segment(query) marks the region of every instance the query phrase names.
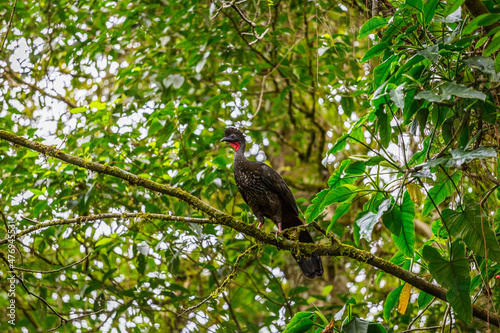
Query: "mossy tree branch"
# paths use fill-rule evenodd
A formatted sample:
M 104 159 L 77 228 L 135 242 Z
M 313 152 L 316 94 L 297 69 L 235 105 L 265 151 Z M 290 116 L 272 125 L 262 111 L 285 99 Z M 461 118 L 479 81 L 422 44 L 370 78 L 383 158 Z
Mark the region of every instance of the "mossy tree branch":
M 0 138 L 13 143 L 77 166 L 99 173 L 110 175 L 126 181 L 134 185 L 143 187 L 155 192 L 178 198 L 209 216 L 211 219 L 205 219 L 182 217 L 173 217 L 168 215 L 137 213 L 133 217 L 146 216 L 162 219 L 202 224 L 211 223 L 226 226 L 253 238 L 263 243 L 275 246 L 280 250 L 299 251 L 310 256 L 316 249 L 319 255 L 332 257 L 345 256 L 377 268 L 404 281 L 421 290 L 446 302 L 446 290 L 425 280 L 417 275 L 371 253 L 342 243 L 331 235 L 331 245 L 320 245 L 308 243 L 296 243 L 284 238 L 276 238 L 273 234 L 264 232 L 253 225 L 248 225 L 213 207 L 194 196 L 179 188 L 175 188 L 152 181 L 132 174 L 119 168 L 87 161 L 82 158 L 69 155 L 58 149 L 25 139 L 5 130 L 0 130 Z M 473 304 L 473 315 L 478 318 L 500 328 L 500 316 Z M 83 222 L 87 217 L 80 217 L 76 219 L 53 221 L 38 224 L 27 229 L 32 231 L 26 232 L 22 231 L 17 235 L 21 236 L 40 229 L 39 225 L 47 226 Z M 98 219 L 113 217 L 131 217 L 130 214 L 99 214 L 91 218 Z M 6 243 L 3 239 L 0 244 Z

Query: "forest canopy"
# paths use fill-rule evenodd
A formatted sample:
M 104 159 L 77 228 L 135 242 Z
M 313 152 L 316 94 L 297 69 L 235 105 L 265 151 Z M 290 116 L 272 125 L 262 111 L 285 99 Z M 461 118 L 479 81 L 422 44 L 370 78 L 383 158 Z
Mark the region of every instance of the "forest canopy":
M 0 288 L 0 331 L 11 332 L 330 332 L 498 331 L 500 326 L 500 166 L 498 159 L 500 144 L 500 6 L 493 0 L 249 1 L 14 1 L 0 3 Z M 297 201 L 299 216 L 306 224 L 275 235 L 277 228 L 270 220 L 259 230 L 257 218 L 237 190 L 233 174 L 233 148 L 220 142 L 227 127 L 236 127 L 245 133 L 247 159 L 267 163 L 283 177 Z M 314 252 L 321 255 L 325 274 L 312 280 L 303 277 L 292 256 L 311 256 Z M 317 243 L 299 243 L 297 234 L 308 229 Z

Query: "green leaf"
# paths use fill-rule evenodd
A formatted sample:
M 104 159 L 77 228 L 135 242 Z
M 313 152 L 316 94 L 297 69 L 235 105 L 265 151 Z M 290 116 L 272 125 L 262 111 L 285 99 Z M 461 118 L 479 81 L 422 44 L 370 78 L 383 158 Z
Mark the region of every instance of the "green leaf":
M 357 188 L 351 185 L 341 185 L 341 186 L 324 190 L 317 195 L 312 201 L 312 203 L 307 209 L 305 213 L 306 218 L 308 223 L 317 218 L 323 211 L 326 207 L 334 203 L 338 203 L 347 201 L 353 197 Z
M 387 333 L 387 331 L 381 323 L 377 323 L 371 322 L 369 324 L 367 333 Z
M 406 256 L 412 259 L 414 255 L 415 239 L 415 229 L 414 225 L 415 213 L 415 206 L 407 190 L 403 196 L 403 201 L 401 207 L 402 229 L 399 237 L 393 234 L 392 237 L 396 245 L 401 252 Z
M 449 99 L 451 96 L 455 96 L 463 98 L 468 98 L 479 99 L 483 101 L 488 97 L 483 93 L 467 87 L 461 84 L 457 84 L 453 82 L 447 82 L 442 85 L 442 95 L 444 98 L 443 100 Z
M 426 59 L 431 60 L 429 61 L 435 62 L 439 60 L 440 56 L 438 52 L 439 52 L 439 45 L 437 45 L 433 44 L 435 45 L 430 45 L 424 49 L 417 51 L 416 54 L 422 56 Z
M 140 252 L 137 258 L 137 270 L 140 275 L 144 275 L 145 270 L 146 266 L 146 257 L 141 253 Z
M 358 37 L 358 39 L 360 39 L 368 35 L 373 32 L 373 31 L 378 29 L 387 25 L 389 18 L 385 18 L 380 16 L 375 16 L 370 19 L 364 23 L 360 30 Z
M 500 246 L 494 232 L 491 228 L 486 217 L 482 215 L 479 205 L 475 203 L 466 205 L 463 211 L 456 211 L 449 209 L 442 210 L 443 221 L 452 236 L 463 239 L 466 245 L 475 252 L 481 256 L 500 263 Z M 487 248 L 487 253 L 484 252 Z
M 154 118 L 149 128 L 148 136 L 152 136 L 157 132 L 163 127 L 157 118 Z
M 389 90 L 389 96 L 396 106 L 402 110 L 403 110 L 405 105 L 404 102 L 404 90 L 406 83 L 404 83 L 400 85 L 395 89 L 393 89 Z
M 439 219 L 432 222 L 431 229 L 432 233 L 437 237 L 445 239 L 449 238 L 449 237 L 448 233 L 441 220 Z
M 382 220 L 386 228 L 393 234 L 397 236 L 401 235 L 402 225 L 402 221 L 401 210 L 399 205 L 395 204 L 392 210 L 391 210 L 387 212 L 382 216 Z
M 353 111 L 355 111 L 354 108 L 354 101 L 353 97 L 346 96 L 342 96 L 340 103 L 344 112 L 348 117 L 351 117 Z
M 384 112 L 380 112 L 377 117 L 378 121 L 377 124 L 379 132 L 380 138 L 381 143 L 384 148 L 388 148 L 391 138 L 392 130 L 391 123 L 392 117 L 390 117 Z
M 346 324 L 342 326 L 342 332 L 345 333 L 367 333 L 368 331 L 369 321 L 359 318 L 355 317 L 355 318 Z
M 391 65 L 394 59 L 394 56 L 391 56 L 382 63 L 376 67 L 375 68 L 373 73 L 374 77 L 373 82 L 374 87 L 378 88 L 387 78 L 390 74 L 391 70 Z
M 484 50 L 483 54 L 486 58 L 487 57 L 495 53 L 500 47 L 500 35 L 497 33 L 488 45 L 486 49 Z
M 415 99 L 422 99 L 426 100 L 430 102 L 440 102 L 444 99 L 442 97 L 432 92 L 428 91 L 420 91 L 415 97 Z
M 339 218 L 346 214 L 349 210 L 351 206 L 351 203 L 342 203 L 336 208 L 333 216 L 332 217 L 330 224 L 327 229 L 327 233 L 331 230 Z
M 423 8 L 424 20 L 424 24 L 427 26 L 432 20 L 435 14 L 436 7 L 439 1 L 440 0 L 427 0 L 424 5 Z
M 348 200 L 356 193 L 357 189 L 358 188 L 352 185 L 342 185 L 338 187 L 331 190 L 327 195 L 323 203 L 324 207 L 328 206 L 334 203 L 339 203 L 344 202 Z
M 422 0 L 407 0 L 405 4 L 410 7 L 415 9 L 421 12 L 423 11 L 423 4 Z
M 345 133 L 339 138 L 338 138 L 334 145 L 329 149 L 328 154 L 335 154 L 339 151 L 343 150 L 346 146 L 347 144 L 347 140 L 349 136 L 347 133 Z
M 397 288 L 390 292 L 386 299 L 384 303 L 383 316 L 385 321 L 389 323 L 390 315 L 390 314 L 392 310 L 396 305 L 400 297 L 403 286 L 401 285 L 397 287 Z
M 349 164 L 351 160 L 347 158 L 347 160 L 342 161 L 339 167 L 334 170 L 328 181 L 328 186 L 331 188 L 335 188 L 342 185 L 347 184 L 351 184 L 353 183 L 355 179 L 353 178 L 344 178 L 342 175 L 344 171 Z
M 360 175 L 364 173 L 366 167 L 365 162 L 361 161 L 356 161 L 352 163 L 345 169 L 345 173 L 351 175 Z
M 447 167 L 458 167 L 462 165 L 470 162 L 475 159 L 480 158 L 496 158 L 497 154 L 495 150 L 491 148 L 481 147 L 470 151 L 466 151 L 460 148 L 450 150 L 452 157 L 449 158 L 445 157 L 432 160 L 429 161 L 425 164 L 429 167 L 433 167 L 439 165 L 443 165 Z
M 500 16 L 499 14 L 495 14 L 487 13 L 489 14 L 484 14 L 479 16 L 475 18 L 463 29 L 463 35 L 470 34 L 475 31 L 478 27 L 484 26 L 488 26 L 499 21 L 500 21 Z
M 484 102 L 487 96 L 483 93 L 472 89 L 465 86 L 461 84 L 457 84 L 452 82 L 445 82 L 441 87 L 441 92 L 439 95 L 429 91 L 423 91 L 418 93 L 415 97 L 415 99 L 424 99 L 430 102 L 441 102 L 450 99 L 453 95 L 461 98 L 469 98 L 483 100 Z
M 314 314 L 310 312 L 299 312 L 294 315 L 294 316 L 290 321 L 283 332 L 284 333 L 298 333 L 307 332 L 312 326 L 313 328 L 314 323 L 311 319 Z
M 98 101 L 93 101 L 89 104 L 89 108 L 95 108 L 99 110 L 103 110 L 106 109 L 106 103 L 102 103 Z
M 99 240 L 95 245 L 96 247 L 100 246 L 105 245 L 114 241 L 114 239 L 110 238 L 103 238 Z
M 428 245 L 424 246 L 422 253 L 423 257 L 428 263 L 428 268 L 434 279 L 447 290 L 447 299 L 453 309 L 456 313 L 457 317 L 468 323 L 472 323 L 472 306 L 470 294 L 470 268 L 468 260 L 465 254 L 465 246 L 458 239 L 451 244 L 451 253 L 449 259 L 445 259 L 439 254 L 438 250 Z
M 76 108 L 70 109 L 69 112 L 73 114 L 80 113 L 82 113 L 86 111 L 88 109 L 85 107 L 78 107 Z
M 386 199 L 379 205 L 377 213 L 374 213 L 370 211 L 360 213 L 358 218 L 356 219 L 356 223 L 360 229 L 360 238 L 364 238 L 368 241 L 371 241 L 371 236 L 373 228 L 382 216 L 389 208 L 393 199 L 393 197 Z
M 443 14 L 446 17 L 457 11 L 462 4 L 465 0 L 456 0 L 448 3 L 447 4 L 447 8 L 446 6 L 444 11 Z
M 495 63 L 493 59 L 488 57 L 476 56 L 477 57 L 473 57 L 463 60 L 464 64 L 465 63 L 470 67 L 474 69 L 479 70 L 480 72 L 492 75 L 493 80 L 494 79 L 496 78 Z
M 425 198 L 422 213 L 423 216 L 426 216 L 435 208 L 433 204 L 438 205 L 446 199 L 450 195 L 455 192 L 455 188 L 452 183 L 458 184 L 463 174 L 459 171 L 452 176 L 448 177 L 439 171 L 438 176 L 436 183 L 428 192 L 428 196 Z
M 362 63 L 365 62 L 374 57 L 381 54 L 383 52 L 388 48 L 388 44 L 386 42 L 382 42 L 380 43 L 375 45 L 367 51 L 361 60 Z
M 418 297 L 417 302 L 419 309 L 422 310 L 432 301 L 433 297 L 433 296 L 423 291 L 421 291 Z

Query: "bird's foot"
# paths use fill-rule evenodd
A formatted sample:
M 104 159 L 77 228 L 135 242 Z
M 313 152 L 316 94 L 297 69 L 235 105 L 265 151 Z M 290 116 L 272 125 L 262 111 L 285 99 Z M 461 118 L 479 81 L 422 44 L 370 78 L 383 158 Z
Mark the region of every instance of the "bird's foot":
M 275 236 L 278 237 L 278 234 L 282 232 L 281 223 L 278 223 L 278 232 L 277 230 Z

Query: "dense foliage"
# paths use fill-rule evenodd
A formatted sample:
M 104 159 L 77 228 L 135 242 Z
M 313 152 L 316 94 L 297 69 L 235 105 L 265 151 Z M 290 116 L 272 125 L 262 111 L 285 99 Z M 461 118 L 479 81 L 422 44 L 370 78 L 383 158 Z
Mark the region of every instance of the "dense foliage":
M 85 331 L 332 332 L 399 332 L 416 328 L 463 331 L 500 327 L 499 309 L 500 248 L 497 236 L 500 232 L 499 98 L 500 84 L 500 10 L 493 0 L 421 0 L 360 2 L 240 1 L 131 2 L 102 0 L 93 2 L 35 1 L 0 3 L 1 29 L 0 191 L 1 331 Z M 261 232 L 250 226 L 256 220 L 238 193 L 232 176 L 232 150 L 219 142 L 227 125 L 240 127 L 247 133 L 249 158 L 269 163 L 289 184 L 322 252 L 325 274 L 321 279 L 304 280 L 289 251 L 310 252 L 313 248 L 275 237 L 270 220 Z

